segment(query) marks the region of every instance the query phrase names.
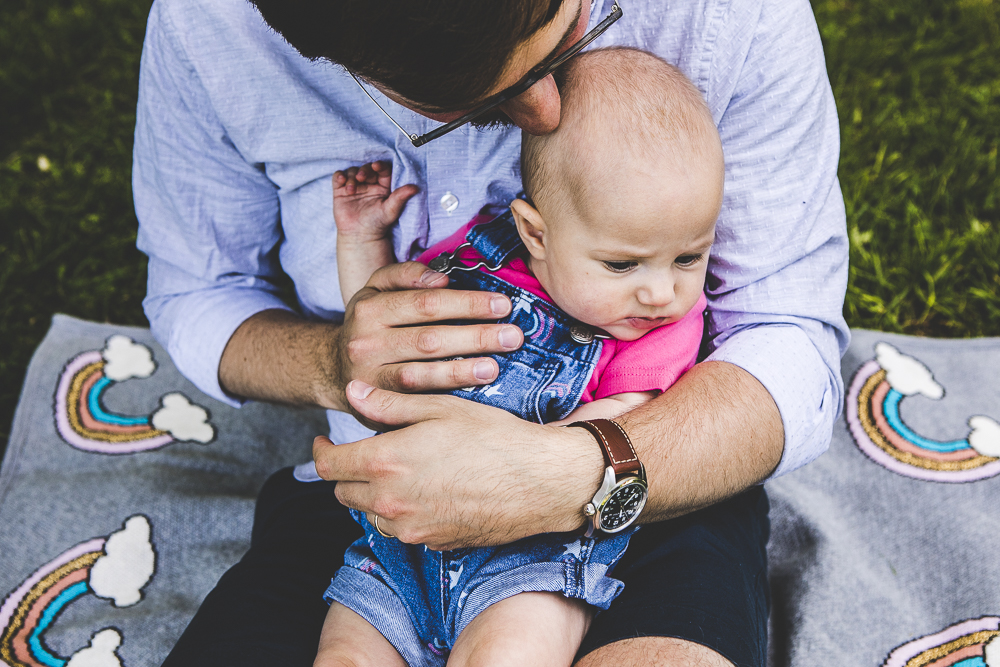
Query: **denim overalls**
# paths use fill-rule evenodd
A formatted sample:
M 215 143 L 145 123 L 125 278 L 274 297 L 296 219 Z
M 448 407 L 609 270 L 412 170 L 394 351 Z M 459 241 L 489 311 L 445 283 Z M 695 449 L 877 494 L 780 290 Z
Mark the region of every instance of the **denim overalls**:
M 421 545 L 409 545 L 382 537 L 360 512 L 351 511 L 367 533 L 348 549 L 344 564 L 324 596 L 327 601 L 336 600 L 360 614 L 380 631 L 411 665 L 442 665 L 461 630 L 487 606 L 517 593 L 531 591 L 557 591 L 605 610 L 624 586 L 607 575 L 611 566 L 619 560 L 635 528 L 616 535 L 585 539 L 579 532 L 537 535 L 505 546 L 436 552 Z M 591 330 L 546 301 L 483 270 L 450 272 L 452 288 L 503 293 L 512 300 L 512 313 L 501 321 L 518 325 L 524 332 L 525 344 L 514 352 L 492 356 L 499 363 L 499 378 L 491 385 L 452 391 L 454 395 L 503 409 L 532 422 L 545 423 L 564 418 L 575 408 L 594 371 L 603 346 Z M 523 247 L 509 211 L 490 222 L 474 226 L 465 238 L 494 271 Z

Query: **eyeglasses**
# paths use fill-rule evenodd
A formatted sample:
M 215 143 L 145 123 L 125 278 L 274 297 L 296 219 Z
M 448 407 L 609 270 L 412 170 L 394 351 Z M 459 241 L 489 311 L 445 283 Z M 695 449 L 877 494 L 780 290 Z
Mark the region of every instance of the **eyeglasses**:
M 530 72 L 519 82 L 498 93 L 461 117 L 422 135 L 408 132 L 383 109 L 354 73 L 347 70 L 362 90 L 392 123 L 410 140 L 414 147 L 419 147 L 452 131 L 474 120 L 507 101 L 521 95 L 536 83 L 543 79 L 595 40 L 624 14 L 616 1 L 609 15 L 577 42 L 550 62 L 542 65 Z

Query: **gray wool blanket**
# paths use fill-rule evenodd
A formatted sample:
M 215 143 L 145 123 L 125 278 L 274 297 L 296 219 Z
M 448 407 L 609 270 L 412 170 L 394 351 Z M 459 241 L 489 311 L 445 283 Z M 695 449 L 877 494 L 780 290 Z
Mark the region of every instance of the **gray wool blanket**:
M 256 493 L 270 472 L 309 460 L 312 437 L 327 430 L 323 413 L 253 403 L 237 411 L 208 398 L 183 379 L 147 330 L 92 323 L 58 315 L 29 367 L 0 478 L 0 665 L 15 667 L 142 667 L 159 665 L 212 585 L 247 549 Z M 857 330 L 843 366 L 848 391 L 844 413 L 836 427 L 830 451 L 813 464 L 766 485 L 772 502 L 770 660 L 772 666 L 1000 667 L 1000 476 L 1000 339 L 944 341 Z

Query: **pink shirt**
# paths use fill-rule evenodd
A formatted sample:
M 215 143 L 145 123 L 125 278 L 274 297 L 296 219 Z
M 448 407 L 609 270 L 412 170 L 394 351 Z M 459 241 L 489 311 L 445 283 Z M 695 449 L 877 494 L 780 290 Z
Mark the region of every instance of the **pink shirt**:
M 706 307 L 706 300 L 703 294 L 695 306 L 681 320 L 653 329 L 635 341 L 622 341 L 612 338 L 604 340 L 602 351 L 594 372 L 581 398 L 581 403 L 621 393 L 644 391 L 664 391 L 695 363 L 703 332 L 703 312 Z M 492 274 L 545 300 L 554 303 L 530 270 L 523 258 L 516 257 Z M 452 252 L 464 242 L 467 233 L 472 226 L 492 220 L 493 216 L 479 215 L 447 238 L 428 249 L 417 260 L 426 263 L 443 252 Z M 482 258 L 472 247 L 463 250 L 459 255 L 459 259 L 475 262 Z

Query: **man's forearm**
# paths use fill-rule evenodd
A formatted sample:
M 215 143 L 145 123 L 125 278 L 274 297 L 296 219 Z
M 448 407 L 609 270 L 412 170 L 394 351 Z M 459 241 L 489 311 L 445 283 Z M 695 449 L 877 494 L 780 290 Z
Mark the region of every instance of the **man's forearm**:
M 268 310 L 259 313 L 245 321 L 230 338 L 222 357 L 219 368 L 220 385 L 229 393 L 244 398 L 341 410 L 345 409 L 342 391 L 336 391 L 343 383 L 339 381 L 336 361 L 335 346 L 340 327 L 334 324 L 307 321 L 290 312 L 282 310 Z
M 538 533 L 576 531 L 585 525 L 584 508 L 600 485 L 605 463 L 594 437 L 585 429 L 539 425 L 521 420 L 499 409 L 452 396 L 399 394 L 356 382 L 345 395 L 354 410 L 366 419 L 391 427 L 377 438 L 336 446 L 323 437 L 314 442 L 314 456 L 320 477 L 340 481 L 336 492 L 341 503 L 385 518 L 390 532 L 406 542 L 427 544 L 436 550 L 504 544 Z M 733 364 L 712 361 L 697 365 L 662 395 L 614 420 L 624 426 L 647 470 L 651 494 L 640 522 L 649 523 L 679 516 L 728 498 L 765 479 L 776 468 L 783 451 L 783 424 L 772 397 L 752 375 Z
M 616 420 L 625 428 L 645 466 L 650 486 L 650 496 L 640 521 L 647 523 L 675 517 L 707 506 L 734 495 L 767 478 L 780 462 L 784 441 L 783 426 L 778 409 L 767 390 L 745 370 L 725 362 L 706 362 L 695 366 L 665 393 Z

